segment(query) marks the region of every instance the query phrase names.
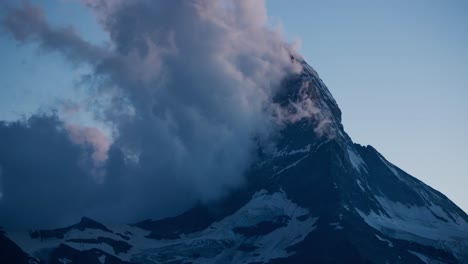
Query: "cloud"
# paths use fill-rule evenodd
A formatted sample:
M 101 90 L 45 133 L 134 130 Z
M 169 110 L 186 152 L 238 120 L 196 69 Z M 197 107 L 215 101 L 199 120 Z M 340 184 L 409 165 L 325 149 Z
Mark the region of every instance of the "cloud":
M 95 163 L 99 164 L 105 162 L 108 157 L 107 153 L 110 147 L 111 143 L 111 139 L 107 136 L 102 131 L 95 127 L 82 126 L 78 125 L 70 124 L 65 126 L 67 130 L 72 142 L 76 144 L 90 145 L 93 149 L 92 157 Z
M 82 107 L 77 103 L 70 100 L 65 100 L 60 102 L 60 106 L 63 113 L 67 115 L 73 115 L 79 113 Z
M 43 10 L 25 1 L 21 7 L 9 8 L 2 24 L 18 42 L 37 42 L 43 50 L 58 52 L 73 63 L 87 63 L 93 68 L 86 80 L 90 85 L 89 98 L 103 98 L 104 104 L 92 107 L 95 117 L 113 129 L 112 143 L 94 128 L 56 124 L 63 146 L 75 156 L 59 165 L 50 163 L 59 152 L 40 144 L 36 151 L 44 151 L 44 157 L 31 156 L 30 159 L 38 159 L 37 169 L 47 166 L 47 172 L 37 176 L 31 171 L 16 171 L 9 167 L 5 169 L 8 180 L 17 174 L 31 174 L 22 183 L 31 191 L 33 184 L 47 185 L 60 190 L 62 184 L 77 183 L 70 192 L 60 194 L 66 195 L 75 211 L 60 211 L 61 216 L 73 217 L 80 213 L 87 213 L 103 220 L 131 221 L 149 217 L 159 217 L 175 213 L 198 201 L 207 201 L 221 197 L 230 190 L 244 184 L 243 175 L 252 162 L 259 138 L 267 139 L 278 127 L 278 110 L 272 99 L 284 78 L 301 70 L 301 66 L 291 57 L 298 56 L 292 45 L 286 43 L 279 32 L 267 27 L 268 19 L 264 1 L 252 0 L 227 1 L 217 0 L 172 1 L 160 0 L 85 0 L 85 4 L 96 14 L 104 31 L 109 35 L 110 43 L 104 47 L 96 47 L 85 41 L 70 27 L 55 27 L 48 24 Z M 103 177 L 97 184 L 89 170 L 82 174 L 83 166 L 77 166 L 85 146 L 93 161 L 102 163 Z M 22 204 L 8 202 L 9 214 L 12 218 L 14 205 L 34 210 L 21 196 L 11 194 L 17 186 L 8 183 L 5 187 L 4 200 L 18 199 Z M 36 125 L 27 124 L 3 125 L 4 132 L 14 129 L 29 131 L 30 141 L 28 146 L 34 146 Z M 313 104 L 295 105 L 299 119 L 313 112 Z M 58 165 L 71 179 L 65 183 L 52 171 Z M 85 193 L 91 192 L 88 200 L 76 192 L 80 188 L 85 188 Z M 60 197 L 41 192 L 45 201 Z M 43 213 L 44 222 L 53 220 L 48 211 Z M 53 209 L 45 202 L 37 208 Z M 17 156 L 17 162 L 25 162 L 25 157 Z M 82 202 L 97 198 L 92 205 Z M 4 150 L 9 150 L 14 147 L 8 144 Z M 71 167 L 62 168 L 65 163 Z M 183 197 L 174 194 L 185 193 Z
M 99 187 L 88 172 L 81 168 L 77 162 L 85 149 L 81 147 L 71 143 L 67 133 L 63 130 L 61 122 L 56 117 L 36 116 L 28 120 L 14 122 L 12 123 L 0 122 L 0 162 L 2 170 L 2 189 L 3 197 L 0 201 L 0 213 L 1 225 L 9 227 L 27 227 L 48 226 L 59 223 L 64 223 L 72 221 L 81 213 L 90 206 L 88 194 L 95 192 L 94 189 Z
M 119 149 L 115 147 L 108 150 L 108 160 L 101 167 L 108 175 L 105 181 L 96 178 L 93 161 L 83 157 L 93 157 L 94 148 L 80 142 L 76 144 L 71 137 L 66 124 L 54 114 L 38 114 L 28 119 L 12 122 L 0 122 L 0 191 L 2 195 L 0 202 L 0 224 L 11 229 L 21 228 L 54 228 L 76 222 L 83 216 L 90 216 L 110 223 L 134 222 L 150 216 L 157 218 L 177 213 L 193 203 L 197 198 L 191 194 L 188 186 L 171 177 L 156 177 L 149 167 L 143 168 L 132 163 L 128 164 Z M 181 197 L 180 193 L 186 193 Z
M 315 117 L 321 111 L 319 106 L 317 106 L 308 89 L 311 84 L 309 81 L 304 81 L 301 85 L 297 93 L 296 98 L 290 98 L 286 104 L 282 103 L 283 105 L 276 103 L 274 105 L 276 121 L 281 124 L 285 124 L 294 123 L 299 121 L 303 119 L 307 119 Z
M 92 163 L 90 169 L 95 178 L 97 182 L 102 183 L 105 179 L 105 171 L 103 167 L 108 158 L 108 152 L 110 148 L 111 144 L 111 139 L 103 131 L 96 127 L 84 126 L 77 124 L 65 124 L 65 128 L 67 131 L 71 141 L 76 144 L 91 148 L 91 153 L 88 155 L 84 155 L 84 159 L 83 161 L 87 166 L 87 159 L 90 158 Z
M 61 53 L 74 63 L 84 62 L 82 61 L 91 62 L 98 60 L 104 55 L 102 49 L 93 46 L 79 37 L 72 27 L 54 28 L 47 23 L 43 10 L 36 6 L 25 0 L 22 4 L 21 8 L 6 7 L 6 15 L 3 19 L 2 23 L 5 29 L 17 40 L 22 43 L 29 42 L 36 42 L 40 45 L 42 49 L 49 51 L 56 51 Z

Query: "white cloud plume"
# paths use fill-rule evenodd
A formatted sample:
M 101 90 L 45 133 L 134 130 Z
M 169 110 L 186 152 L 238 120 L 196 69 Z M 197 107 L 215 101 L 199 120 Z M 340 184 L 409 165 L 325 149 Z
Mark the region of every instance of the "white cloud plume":
M 291 58 L 298 56 L 292 45 L 286 43 L 279 32 L 267 27 L 268 18 L 264 1 L 256 0 L 170 0 L 84 0 L 85 4 L 91 8 L 98 18 L 104 31 L 109 35 L 110 43 L 100 48 L 85 41 L 70 27 L 60 28 L 49 25 L 42 10 L 26 1 L 20 8 L 10 8 L 4 20 L 4 26 L 19 42 L 36 42 L 45 50 L 59 52 L 73 63 L 88 63 L 94 71 L 87 79 L 98 85 L 89 96 L 109 99 L 104 108 L 99 108 L 97 117 L 112 126 L 115 133 L 112 144 L 104 137 L 92 129 L 73 126 L 66 127 L 74 143 L 89 144 L 94 148 L 92 155 L 95 161 L 104 162 L 107 175 L 103 182 L 111 191 L 106 193 L 111 205 L 95 210 L 100 216 L 128 220 L 129 216 L 152 217 L 167 214 L 169 204 L 187 205 L 196 200 L 208 200 L 220 197 L 228 190 L 243 184 L 243 174 L 252 161 L 257 137 L 268 137 L 277 125 L 278 114 L 272 101 L 284 77 L 301 71 L 301 65 Z M 314 104 L 306 97 L 302 102 L 294 103 L 295 115 L 286 117 L 293 122 L 315 113 Z M 188 193 L 185 200 L 175 193 L 181 190 Z M 134 160 L 130 165 L 123 160 Z M 117 171 L 117 166 L 128 166 Z

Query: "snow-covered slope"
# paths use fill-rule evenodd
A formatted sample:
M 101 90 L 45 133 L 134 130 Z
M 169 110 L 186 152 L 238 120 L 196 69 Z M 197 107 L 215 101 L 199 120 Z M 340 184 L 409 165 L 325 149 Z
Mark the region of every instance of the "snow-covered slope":
M 84 218 L 78 224 L 56 230 L 27 232 L 7 232 L 4 238 L 11 245 L 17 245 L 23 261 L 29 257 L 45 263 L 468 263 L 468 216 L 445 196 L 406 173 L 388 161 L 372 147 L 355 144 L 342 128 L 340 109 L 325 85 L 312 68 L 303 61 L 304 69 L 302 73 L 285 80 L 284 87 L 274 100 L 284 111 L 285 127 L 274 143 L 274 151 L 259 151 L 259 159 L 247 173 L 247 185 L 220 201 L 210 204 L 200 204 L 179 216 L 158 220 L 147 220 L 131 225 L 109 226 Z
M 51 231 L 23 232 L 11 232 L 7 235 L 29 255 L 41 259 L 45 256 L 54 256 L 57 261 L 74 262 L 80 259 L 74 259 L 74 253 L 70 256 L 63 248 L 76 252 L 91 251 L 95 254 L 95 260 L 106 264 L 105 260 L 111 258 L 134 263 L 174 263 L 174 261 L 185 263 L 237 263 L 266 262 L 276 258 L 285 257 L 293 254 L 286 249 L 300 242 L 315 229 L 316 217 L 312 217 L 309 210 L 301 207 L 289 200 L 284 192 L 269 193 L 264 190 L 260 190 L 252 196 L 250 201 L 233 214 L 213 223 L 201 231 L 188 234 L 183 234 L 177 239 L 155 239 L 146 237 L 152 232 L 136 226 L 127 225 L 113 226 L 106 227 L 88 218 L 83 218 L 81 222 L 70 227 Z

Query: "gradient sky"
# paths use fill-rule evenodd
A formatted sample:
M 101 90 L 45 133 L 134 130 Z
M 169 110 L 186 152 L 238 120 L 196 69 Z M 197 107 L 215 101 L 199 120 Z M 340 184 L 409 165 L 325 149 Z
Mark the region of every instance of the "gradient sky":
M 468 166 L 468 106 L 465 102 L 468 97 L 468 1 L 415 0 L 411 1 L 400 0 L 388 1 L 374 0 L 340 1 L 336 0 L 326 1 L 296 0 L 292 1 L 267 0 L 268 10 L 273 24 L 281 23 L 289 40 L 300 39 L 302 43 L 301 52 L 305 58 L 318 72 L 333 94 L 343 112 L 343 121 L 346 129 L 355 142 L 376 147 L 386 158 L 411 174 L 444 193 L 467 212 L 468 210 Z M 0 73 L 0 119 L 13 120 L 23 115 L 32 113 L 42 106 L 56 103 L 64 98 L 80 96 L 78 81 L 86 69 L 69 67 L 58 54 L 40 54 L 34 46 L 20 46 L 0 32 Z M 103 43 L 106 39 L 87 10 L 74 1 L 41 0 L 36 2 L 45 8 L 48 16 L 54 24 L 72 24 L 82 36 L 94 43 Z M 29 73 L 25 79 L 24 72 Z

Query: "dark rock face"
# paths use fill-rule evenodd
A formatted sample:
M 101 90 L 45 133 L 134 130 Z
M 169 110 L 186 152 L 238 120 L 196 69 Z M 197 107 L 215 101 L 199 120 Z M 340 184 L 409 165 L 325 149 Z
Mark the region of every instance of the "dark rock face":
M 112 255 L 106 253 L 99 249 L 79 250 L 63 244 L 62 243 L 59 247 L 55 248 L 48 253 L 48 259 L 43 262 L 48 263 L 58 264 L 69 263 L 74 263 L 99 264 L 103 263 L 114 264 L 125 264 L 129 262 L 123 261 L 116 257 Z
M 76 263 L 468 263 L 468 216 L 445 196 L 393 165 L 372 147 L 355 144 L 345 132 L 341 123 L 341 111 L 326 87 L 313 69 L 304 62 L 304 72 L 285 81 L 284 88 L 274 100 L 292 117 L 276 139 L 274 152 L 259 150 L 259 158 L 247 174 L 247 184 L 224 199 L 208 205 L 201 204 L 178 216 L 159 220 L 147 220 L 133 225 L 105 226 L 90 219 L 83 219 L 80 223 L 66 228 L 47 231 L 36 231 L 25 237 L 20 234 L 7 234 L 19 247 L 5 237 L 2 243 L 14 249 L 17 263 L 27 263 L 29 256 L 45 262 L 72 261 Z M 296 119 L 300 110 L 308 110 L 312 115 Z M 1 250 L 0 258 L 11 256 Z
M 29 256 L 17 245 L 15 243 L 5 236 L 4 230 L 0 230 L 0 263 L 34 263 L 33 261 L 34 259 Z

